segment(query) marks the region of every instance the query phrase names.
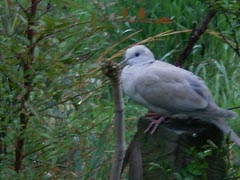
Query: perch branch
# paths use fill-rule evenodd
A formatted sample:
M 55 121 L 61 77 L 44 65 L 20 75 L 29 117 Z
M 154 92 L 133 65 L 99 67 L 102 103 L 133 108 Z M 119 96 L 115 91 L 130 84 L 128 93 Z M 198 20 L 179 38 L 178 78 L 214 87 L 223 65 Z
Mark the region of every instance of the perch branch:
M 190 36 L 187 44 L 177 59 L 176 65 L 179 66 L 180 66 L 185 63 L 184 62 L 187 57 L 190 53 L 191 52 L 194 45 L 199 39 L 202 34 L 206 31 L 207 27 L 207 26 L 212 18 L 216 15 L 216 11 L 215 10 L 211 10 L 203 19 L 201 23 L 199 28 L 193 28 L 192 32 Z
M 113 157 L 113 162 L 111 171 L 110 180 L 120 180 L 121 175 L 121 171 L 125 153 L 125 133 L 124 112 L 124 106 L 122 98 L 122 92 L 120 84 L 120 76 L 121 70 L 119 66 L 120 65 L 118 65 L 112 61 L 108 61 L 103 64 L 102 69 L 104 74 L 109 77 L 111 83 L 114 101 L 115 120 L 115 124 L 116 142 L 115 149 Z

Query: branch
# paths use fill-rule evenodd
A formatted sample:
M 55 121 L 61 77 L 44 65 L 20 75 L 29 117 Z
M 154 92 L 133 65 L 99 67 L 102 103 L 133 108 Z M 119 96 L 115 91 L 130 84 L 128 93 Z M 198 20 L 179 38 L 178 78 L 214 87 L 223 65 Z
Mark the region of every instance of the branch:
M 34 47 L 30 48 L 33 43 L 34 36 L 35 34 L 33 28 L 35 24 L 35 23 L 34 19 L 37 11 L 37 7 L 39 0 L 31 0 L 30 12 L 29 13 L 28 20 L 28 24 L 26 32 L 27 32 L 27 40 L 28 38 L 30 44 L 28 48 L 28 58 L 23 61 L 23 69 L 24 75 L 23 84 L 24 94 L 21 98 L 21 102 L 20 121 L 20 132 L 18 138 L 17 136 L 16 144 L 15 155 L 14 170 L 19 173 L 22 168 L 22 165 L 24 157 L 24 151 L 25 137 L 23 136 L 27 128 L 29 117 L 27 103 L 25 103 L 29 100 L 31 85 L 31 78 L 28 72 L 30 68 L 31 63 L 34 61 Z M 26 9 L 22 11 L 26 12 Z
M 199 39 L 202 34 L 206 31 L 207 27 L 207 26 L 212 18 L 216 15 L 216 11 L 215 10 L 211 10 L 203 19 L 201 23 L 199 28 L 195 29 L 195 28 L 193 29 L 188 41 L 188 43 L 179 56 L 176 63 L 177 66 L 182 66 L 180 65 L 184 64 L 185 60 L 192 50 L 192 49 L 194 45 Z
M 237 106 L 233 107 L 227 109 L 230 110 L 240 109 L 240 106 Z
M 224 11 L 223 15 L 224 14 L 226 21 L 228 24 L 233 35 L 231 36 L 233 36 L 233 40 L 235 43 L 235 44 L 228 40 L 224 35 L 218 27 L 217 29 L 225 43 L 227 43 L 230 47 L 231 48 L 235 51 L 238 56 L 240 56 L 240 50 L 238 41 L 237 36 L 237 34 L 235 30 L 234 29 L 233 25 L 232 25 L 230 20 L 227 14 Z
M 120 75 L 121 71 L 119 66 L 115 63 L 112 61 L 107 61 L 102 65 L 102 69 L 104 74 L 109 77 L 112 87 L 113 96 L 114 100 L 115 122 L 116 142 L 115 150 L 113 158 L 113 162 L 111 171 L 110 180 L 120 180 L 121 175 L 121 171 L 125 153 L 125 133 L 124 112 L 124 107 L 122 95 L 122 90 L 120 84 Z

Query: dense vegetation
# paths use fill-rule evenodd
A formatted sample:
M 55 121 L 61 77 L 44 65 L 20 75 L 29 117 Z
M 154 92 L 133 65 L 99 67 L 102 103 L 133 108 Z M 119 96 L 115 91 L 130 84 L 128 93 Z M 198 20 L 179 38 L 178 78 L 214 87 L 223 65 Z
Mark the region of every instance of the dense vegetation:
M 184 66 L 203 78 L 213 92 L 214 98 L 221 107 L 228 108 L 239 106 L 240 101 L 240 63 L 239 59 L 240 21 L 240 4 L 235 0 L 202 1 L 180 0 L 171 1 L 139 0 L 134 1 L 126 0 L 113 1 L 107 0 L 101 1 L 75 0 L 53 1 L 45 0 L 6 0 L 0 2 L 1 19 L 0 30 L 0 179 L 45 179 L 108 179 L 114 145 L 113 130 L 113 110 L 111 90 L 107 78 L 103 76 L 100 68 L 102 62 L 109 58 L 119 62 L 123 56 L 122 51 L 129 46 L 142 41 L 153 51 L 157 58 L 175 64 L 179 55 L 187 43 L 192 28 L 197 28 L 205 15 L 213 9 L 218 11 L 209 24 L 208 29 L 194 46 L 193 50 L 185 61 Z M 136 121 L 146 110 L 134 104 L 126 98 L 126 128 L 127 142 L 129 142 L 136 128 Z M 229 161 L 228 177 L 235 177 L 240 174 L 239 163 L 240 151 L 229 144 L 228 150 L 233 157 Z M 239 118 L 228 123 L 240 134 Z M 236 112 L 240 112 L 237 108 Z

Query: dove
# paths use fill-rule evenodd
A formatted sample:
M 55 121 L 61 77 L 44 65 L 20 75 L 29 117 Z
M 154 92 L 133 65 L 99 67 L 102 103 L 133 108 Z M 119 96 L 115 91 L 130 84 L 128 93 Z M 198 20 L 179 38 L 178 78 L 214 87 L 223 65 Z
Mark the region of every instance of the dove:
M 159 60 L 155 60 L 153 53 L 144 45 L 137 45 L 127 49 L 125 53 L 125 58 L 120 64 L 126 64 L 122 71 L 121 78 L 123 92 L 137 103 L 145 107 L 151 111 L 160 114 L 160 118 L 152 122 L 147 129 L 148 130 L 155 124 L 154 130 L 151 132 L 153 133 L 159 124 L 168 117 L 174 116 L 175 117 L 179 116 L 190 117 L 194 119 L 198 119 L 209 122 L 213 124 L 226 134 L 230 134 L 230 138 L 240 147 L 240 139 L 236 133 L 229 127 L 225 121 L 225 118 L 233 118 L 237 116 L 236 112 L 220 108 L 214 101 L 211 93 L 205 83 L 201 78 L 189 71 Z

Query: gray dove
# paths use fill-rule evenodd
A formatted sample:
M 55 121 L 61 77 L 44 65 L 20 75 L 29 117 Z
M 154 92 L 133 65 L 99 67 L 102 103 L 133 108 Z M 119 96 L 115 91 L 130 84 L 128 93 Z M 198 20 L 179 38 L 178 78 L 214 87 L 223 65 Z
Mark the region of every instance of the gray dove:
M 162 61 L 155 60 L 153 53 L 144 45 L 138 45 L 127 49 L 125 56 L 125 60 L 122 62 L 127 64 L 122 71 L 121 77 L 122 85 L 125 94 L 139 104 L 144 106 L 151 111 L 160 114 L 161 116 L 155 124 L 156 124 L 155 130 L 159 123 L 161 123 L 166 117 L 182 115 L 196 119 L 208 121 L 214 124 L 226 134 L 230 133 L 230 138 L 240 147 L 240 139 L 236 133 L 228 126 L 224 120 L 226 118 L 232 118 L 238 116 L 235 112 L 218 107 L 214 101 L 212 95 L 202 79 L 191 72 Z

